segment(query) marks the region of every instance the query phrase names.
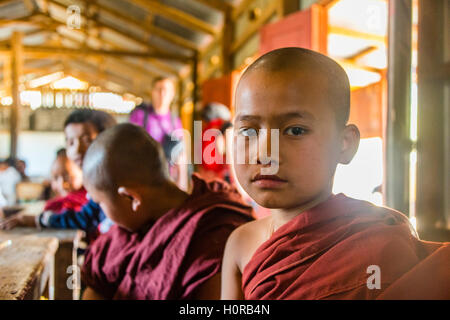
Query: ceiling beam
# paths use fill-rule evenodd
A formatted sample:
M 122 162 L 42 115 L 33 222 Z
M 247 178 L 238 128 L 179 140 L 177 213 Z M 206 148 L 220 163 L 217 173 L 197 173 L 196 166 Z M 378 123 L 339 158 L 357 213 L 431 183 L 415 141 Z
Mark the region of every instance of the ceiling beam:
M 219 0 L 193 0 L 214 9 L 224 12 L 229 9 L 232 5 L 223 1 Z
M 336 61 L 342 66 L 352 67 L 358 69 L 375 73 L 377 73 L 381 75 L 382 69 L 378 69 L 373 67 L 368 66 L 359 64 L 352 59 L 332 58 Z
M 150 38 L 151 34 L 154 34 L 169 41 L 174 43 L 187 49 L 193 50 L 197 50 L 199 49 L 196 44 L 184 38 L 165 30 L 161 28 L 156 27 L 148 20 L 143 22 L 136 20 L 132 18 L 128 15 L 122 13 L 115 10 L 96 3 L 90 6 L 97 7 L 101 11 L 105 12 L 112 16 L 116 19 L 124 21 L 128 24 L 135 28 L 142 30 L 146 33 L 146 38 Z
M 152 45 L 143 39 L 127 32 L 118 29 L 113 26 L 103 23 L 97 20 L 93 20 L 97 26 L 108 29 L 123 36 L 132 40 L 142 46 L 160 53 L 161 55 L 170 56 L 172 57 L 168 59 L 180 60 L 184 62 L 190 58 L 180 55 L 176 55 L 162 48 Z M 46 0 L 52 5 L 61 8 L 66 9 L 66 7 L 57 2 L 53 0 Z M 80 14 L 81 17 L 87 21 L 91 19 L 84 14 Z M 57 20 L 50 15 L 46 14 L 51 18 Z M 45 15 L 45 13 L 41 13 Z
M 258 18 L 258 19 L 250 23 L 247 29 L 243 32 L 239 38 L 238 38 L 232 43 L 230 51 L 233 53 L 235 52 L 249 39 L 279 10 L 279 4 L 277 1 L 273 1 L 265 8 L 263 10 L 262 14 Z
M 322 6 L 328 9 L 329 8 L 330 8 L 336 4 L 339 0 L 320 0 L 316 2 L 318 3 L 317 4 Z
M 25 83 L 26 89 L 33 89 L 28 86 L 29 81 L 49 74 L 62 71 L 66 76 L 71 75 L 83 81 L 87 82 L 91 85 L 103 87 L 106 90 L 105 83 L 107 81 L 111 82 L 126 89 L 128 90 L 115 93 L 124 93 L 128 92 L 138 96 L 143 96 L 148 94 L 135 89 L 136 87 L 124 81 L 126 80 L 121 81 L 117 81 L 117 79 L 110 78 L 107 74 L 103 74 L 102 75 L 102 71 L 98 68 L 91 67 L 91 63 L 86 66 L 92 69 L 94 73 L 90 74 L 83 71 L 76 69 L 76 67 L 70 66 L 60 60 L 55 60 L 54 64 L 46 66 L 42 68 L 26 68 L 25 71 L 30 72 L 39 71 L 32 79 L 28 79 Z M 76 62 L 81 62 L 78 60 L 72 60 Z M 101 76 L 95 75 L 96 74 L 101 74 Z
M 127 75 L 133 79 L 137 79 L 143 82 L 146 81 L 148 82 L 158 75 L 150 72 L 142 72 L 142 69 L 123 60 L 115 57 L 94 56 L 90 58 L 88 56 L 87 61 L 95 63 L 104 68 L 107 64 L 108 68 L 108 71 L 115 71 L 113 73 L 119 76 L 123 74 Z M 83 45 L 80 41 L 73 39 L 67 39 L 76 45 Z
M 200 31 L 210 34 L 214 36 L 220 32 L 218 28 L 178 9 L 163 4 L 155 0 L 131 0 L 129 1 L 143 8 L 152 13 L 165 17 L 190 29 L 194 29 Z
M 237 7 L 234 8 L 231 14 L 232 20 L 236 20 L 244 11 L 248 9 L 252 2 L 256 1 L 254 0 L 242 0 Z M 278 0 L 276 1 L 271 1 L 273 2 L 277 2 Z
M 373 41 L 379 44 L 386 45 L 387 39 L 387 37 L 378 35 L 375 34 L 362 32 L 346 28 L 334 26 L 328 26 L 328 31 L 329 35 L 330 33 L 351 37 Z
M 98 50 L 87 48 L 74 49 L 72 48 L 49 46 L 23 46 L 24 52 L 27 56 L 36 57 L 42 57 L 42 54 L 49 55 L 58 55 L 65 54 L 76 55 L 107 56 L 125 57 L 154 58 L 174 59 L 178 60 L 180 58 L 178 56 L 174 57 L 169 55 L 163 55 L 159 53 L 150 53 L 130 51 L 108 50 Z M 0 46 L 0 51 L 10 51 L 11 47 L 8 45 Z M 190 59 L 185 59 L 186 62 Z
M 51 29 L 54 33 L 64 37 L 66 39 L 73 42 L 82 43 L 79 39 L 70 36 L 66 34 L 62 34 L 56 27 L 61 26 L 66 27 L 66 25 L 56 20 L 51 17 L 47 17 L 47 23 L 42 26 L 47 29 Z M 151 64 L 154 68 L 163 72 L 158 74 L 159 75 L 166 73 L 178 76 L 178 70 L 160 61 L 156 58 L 145 58 L 145 62 Z M 92 37 L 97 41 L 101 42 L 103 47 L 111 47 L 117 50 L 122 50 L 122 48 L 117 44 L 105 39 L 103 39 L 96 37 Z M 137 65 L 131 62 L 128 62 L 122 59 L 120 60 L 123 64 L 128 64 L 130 68 L 135 68 L 142 69 L 142 65 Z M 77 33 L 81 31 L 71 30 L 72 33 Z M 145 70 L 150 73 L 152 71 Z
M 368 47 L 363 49 L 358 52 L 352 56 L 348 58 L 348 60 L 355 61 L 360 58 L 378 49 L 378 47 L 376 46 L 370 46 Z

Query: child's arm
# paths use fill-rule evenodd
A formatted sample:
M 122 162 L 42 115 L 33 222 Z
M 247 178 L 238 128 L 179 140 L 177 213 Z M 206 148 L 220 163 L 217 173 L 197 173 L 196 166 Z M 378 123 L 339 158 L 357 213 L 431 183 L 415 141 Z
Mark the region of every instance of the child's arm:
M 71 229 L 78 229 L 86 231 L 88 233 L 96 229 L 100 222 L 104 220 L 105 216 L 101 210 L 100 206 L 92 200 L 90 200 L 78 211 L 69 209 L 59 214 L 53 213 L 50 211 L 46 211 L 39 216 L 39 222 L 42 227 L 50 228 Z
M 17 215 L 9 218 L 4 220 L 5 221 L 0 222 L 0 230 L 7 230 L 12 229 L 16 227 L 36 227 L 36 216 L 24 215 L 19 214 Z
M 242 286 L 242 279 L 241 271 L 239 267 L 239 263 L 240 249 L 239 240 L 241 231 L 241 227 L 232 232 L 226 243 L 222 265 L 221 294 L 221 300 L 244 300 L 244 295 L 241 288 Z
M 82 300 L 105 300 L 105 298 L 90 287 L 87 287 L 84 292 L 82 298 Z

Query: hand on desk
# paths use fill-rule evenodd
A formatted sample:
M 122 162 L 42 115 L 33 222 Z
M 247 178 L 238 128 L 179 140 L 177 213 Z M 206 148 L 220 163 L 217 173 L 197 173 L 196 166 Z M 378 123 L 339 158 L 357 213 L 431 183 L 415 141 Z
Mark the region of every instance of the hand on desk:
M 2 221 L 0 221 L 0 230 L 7 230 L 22 226 L 23 227 L 36 227 L 35 216 L 17 214 L 19 215 L 17 215 L 13 216 Z

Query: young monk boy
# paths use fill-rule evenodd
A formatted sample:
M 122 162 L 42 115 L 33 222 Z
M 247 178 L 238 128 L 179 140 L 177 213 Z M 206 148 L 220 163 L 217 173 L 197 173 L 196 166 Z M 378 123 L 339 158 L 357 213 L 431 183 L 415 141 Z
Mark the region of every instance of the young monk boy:
M 271 209 L 272 214 L 268 217 L 245 224 L 232 233 L 226 245 L 222 271 L 222 299 L 450 299 L 450 253 L 448 244 L 420 241 L 404 215 L 391 209 L 378 207 L 367 202 L 349 198 L 342 194 L 332 195 L 333 176 L 338 163 L 348 164 L 357 150 L 359 142 L 359 132 L 356 126 L 348 124 L 350 96 L 349 81 L 344 71 L 337 63 L 323 55 L 302 48 L 283 48 L 264 54 L 243 73 L 236 90 L 236 106 L 234 150 L 236 176 L 245 191 L 260 205 Z M 237 163 L 237 150 L 246 152 L 246 163 Z M 271 129 L 279 130 L 279 138 L 273 142 Z M 259 149 L 254 158 L 249 157 L 250 150 Z M 280 152 L 270 151 L 276 142 Z M 271 167 L 277 170 L 265 174 Z M 261 152 L 267 145 L 268 153 Z M 252 142 L 251 137 L 259 138 Z
M 108 232 L 100 236 L 89 248 L 82 271 L 82 278 L 87 287 L 83 297 L 87 299 L 218 299 L 220 295 L 220 270 L 224 247 L 229 234 L 238 226 L 251 220 L 251 208 L 244 204 L 238 192 L 220 181 L 208 183 L 193 175 L 193 193 L 188 194 L 179 188 L 169 177 L 167 163 L 160 145 L 142 128 L 131 124 L 120 124 L 101 134 L 88 149 L 83 166 L 84 184 L 88 192 L 115 224 Z
M 61 152 L 57 156 L 52 165 L 51 170 L 51 187 L 57 196 L 54 198 L 46 202 L 44 210 L 50 210 L 56 213 L 60 213 L 66 210 L 73 210 L 77 211 L 81 209 L 83 205 L 87 202 L 86 195 L 86 191 L 82 184 L 82 171 L 76 164 L 67 157 L 66 153 Z
M 86 231 L 88 238 L 95 237 L 101 228 L 106 219 L 98 204 L 90 200 L 79 210 L 68 209 L 61 212 L 56 212 L 52 210 L 48 210 L 35 217 L 24 215 L 19 215 L 0 224 L 0 229 L 8 229 L 17 226 L 25 226 L 47 228 L 56 228 L 79 229 Z M 106 129 L 115 125 L 116 121 L 112 116 L 102 111 L 87 109 L 79 109 L 72 112 L 65 121 L 64 128 L 67 157 L 81 168 L 85 154 L 88 148 L 97 135 Z

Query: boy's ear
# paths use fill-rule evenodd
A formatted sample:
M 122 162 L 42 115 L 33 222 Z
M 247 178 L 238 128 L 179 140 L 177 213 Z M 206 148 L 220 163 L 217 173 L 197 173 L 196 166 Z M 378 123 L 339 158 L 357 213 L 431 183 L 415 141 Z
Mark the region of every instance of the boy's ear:
M 140 194 L 136 189 L 128 187 L 126 187 L 120 186 L 117 191 L 120 197 L 121 196 L 126 197 L 131 200 L 132 209 L 134 212 L 138 212 L 137 211 L 141 205 L 142 201 L 142 198 Z
M 357 151 L 359 146 L 360 140 L 360 132 L 356 125 L 350 124 L 345 127 L 343 131 L 341 150 L 340 154 L 339 163 L 345 164 L 349 164 L 353 158 Z

